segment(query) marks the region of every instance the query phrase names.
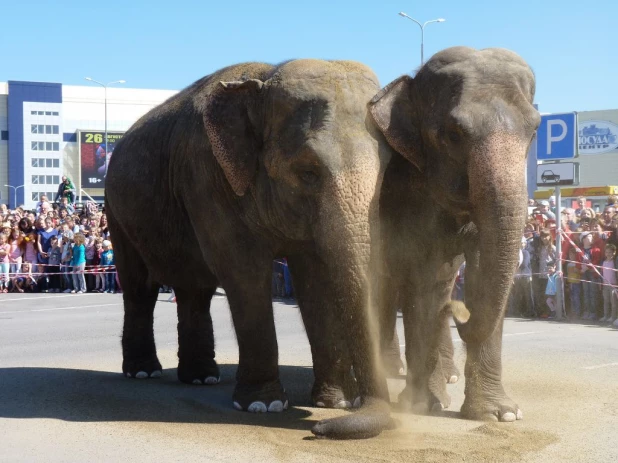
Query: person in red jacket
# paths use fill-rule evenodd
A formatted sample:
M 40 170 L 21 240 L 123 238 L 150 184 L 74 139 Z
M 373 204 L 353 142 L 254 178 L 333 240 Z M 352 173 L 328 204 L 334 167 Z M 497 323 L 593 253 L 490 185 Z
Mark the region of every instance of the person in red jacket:
M 578 254 L 579 267 L 582 275 L 583 307 L 584 314 L 582 318 L 589 320 L 596 320 L 597 316 L 596 314 L 599 288 L 598 284 L 600 281 L 597 274 L 593 269 L 593 265 L 600 265 L 603 256 L 599 247 L 594 245 L 594 233 L 588 232 L 583 232 L 580 237 L 583 254 Z

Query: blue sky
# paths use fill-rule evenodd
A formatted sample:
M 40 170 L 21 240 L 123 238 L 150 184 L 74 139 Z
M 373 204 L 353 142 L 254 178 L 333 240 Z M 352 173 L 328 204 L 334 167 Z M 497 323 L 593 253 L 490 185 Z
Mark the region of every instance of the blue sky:
M 227 0 L 208 1 L 110 0 L 97 2 L 66 0 L 55 2 L 35 0 L 6 2 L 2 6 L 0 81 L 25 80 L 85 85 L 84 76 L 106 82 L 125 78 L 127 87 L 181 89 L 201 77 L 223 66 L 244 61 L 261 61 L 274 63 L 293 58 L 353 59 L 373 67 L 383 86 L 403 73 L 412 73 L 420 63 L 420 27 L 396 13 L 403 11 L 421 22 L 443 16 L 447 22 L 428 25 L 425 30 L 425 58 L 446 47 L 464 45 L 477 48 L 504 47 L 517 51 L 533 68 L 537 77 L 537 102 L 542 112 L 580 111 L 618 108 L 618 1 L 522 0 L 504 2 L 496 0 L 390 1 L 313 0 L 309 2 Z

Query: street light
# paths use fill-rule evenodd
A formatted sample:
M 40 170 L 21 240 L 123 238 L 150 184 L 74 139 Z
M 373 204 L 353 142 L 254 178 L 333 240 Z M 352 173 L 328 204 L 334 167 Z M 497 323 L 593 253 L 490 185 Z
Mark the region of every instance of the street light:
M 87 80 L 102 86 L 105 91 L 104 97 L 105 115 L 105 136 L 104 134 L 105 140 L 105 166 L 107 171 L 108 161 L 108 147 L 107 124 L 107 87 L 114 84 L 123 84 L 127 82 L 125 80 L 121 80 L 110 82 L 106 84 L 93 79 L 89 77 L 85 77 L 85 80 Z M 81 192 L 80 197 L 81 199 Z
M 447 21 L 442 18 L 435 19 L 433 20 L 427 21 L 423 24 L 403 12 L 399 12 L 398 14 L 403 17 L 411 20 L 415 22 L 421 29 L 422 36 L 421 39 L 421 67 L 424 63 L 424 50 L 423 52 L 424 44 L 424 29 L 427 24 L 434 23 L 439 23 Z
M 26 185 L 17 186 L 17 187 L 10 185 L 5 185 L 7 184 L 3 185 L 6 187 L 13 188 L 14 190 L 14 205 L 13 209 L 17 209 L 17 189 L 22 188 Z

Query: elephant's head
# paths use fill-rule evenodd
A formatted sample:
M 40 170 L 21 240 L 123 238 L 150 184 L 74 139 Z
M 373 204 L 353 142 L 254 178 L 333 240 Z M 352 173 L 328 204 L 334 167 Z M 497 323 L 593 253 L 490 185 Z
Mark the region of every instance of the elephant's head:
M 532 71 L 522 58 L 510 51 L 502 49 L 476 50 L 464 47 L 456 47 L 439 52 L 419 70 L 415 77 L 403 76 L 385 87 L 370 103 L 370 112 L 391 145 L 420 171 L 427 185 L 427 192 L 441 207 L 457 217 L 462 224 L 472 220 L 479 232 L 480 256 L 468 255 L 466 290 L 466 303 L 483 306 L 471 313 L 480 337 L 493 330 L 497 318 L 483 315 L 490 311 L 497 313 L 503 310 L 517 259 L 519 242 L 526 212 L 525 159 L 540 118 L 532 103 L 535 90 L 535 79 Z
M 278 238 L 276 252 L 288 252 L 296 246 L 313 246 L 331 273 L 337 296 L 334 305 L 344 321 L 357 371 L 367 371 L 372 367 L 366 363 L 374 361 L 368 339 L 367 312 L 371 244 L 378 231 L 378 194 L 391 150 L 369 115 L 367 104 L 379 89 L 377 79 L 370 69 L 358 63 L 342 61 L 297 60 L 282 64 L 260 79 L 221 83 L 210 95 L 203 110 L 206 131 L 216 158 L 237 199 L 254 208 L 254 223 Z M 376 385 L 368 385 L 363 392 L 368 395 L 377 395 Z

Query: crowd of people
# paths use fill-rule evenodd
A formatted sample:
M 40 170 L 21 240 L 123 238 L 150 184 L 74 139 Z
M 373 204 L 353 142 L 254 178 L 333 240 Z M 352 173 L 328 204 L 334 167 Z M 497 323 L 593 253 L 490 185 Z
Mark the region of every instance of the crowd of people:
M 569 319 L 584 319 L 618 326 L 617 264 L 618 232 L 618 196 L 609 196 L 603 211 L 598 212 L 587 206 L 587 200 L 583 197 L 577 198 L 577 208 L 563 208 L 559 218 L 562 231 L 561 255 L 557 254 L 556 245 L 557 223 L 555 197 L 537 202 L 529 200 L 529 214 L 521 242 L 520 262 L 509 300 L 510 315 L 520 315 L 526 317 L 555 318 L 558 311 L 562 311 L 563 307 L 557 306 L 556 296 L 564 281 L 564 315 Z M 562 265 L 564 280 L 557 272 L 559 258 Z
M 21 206 L 9 211 L 5 204 L 0 204 L 0 292 L 60 292 L 71 293 L 100 292 L 113 293 L 120 288 L 115 272 L 113 248 L 110 239 L 105 213 L 93 202 L 87 202 L 81 210 L 76 211 L 74 189 L 69 178 L 63 177 L 54 202 L 42 195 L 34 210 L 27 210 Z

